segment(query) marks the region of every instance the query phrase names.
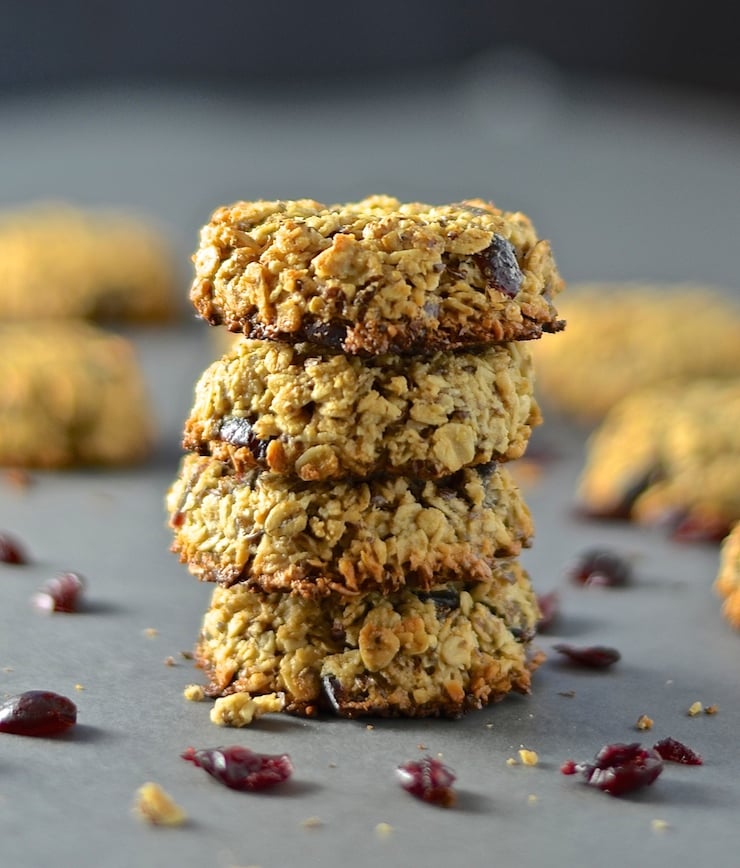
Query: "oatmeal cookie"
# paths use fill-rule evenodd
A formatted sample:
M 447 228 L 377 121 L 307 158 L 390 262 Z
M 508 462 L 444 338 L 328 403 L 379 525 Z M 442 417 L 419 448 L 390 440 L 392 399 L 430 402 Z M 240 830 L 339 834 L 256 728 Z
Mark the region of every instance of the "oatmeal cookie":
M 466 469 L 437 481 L 381 476 L 366 481 L 308 482 L 268 472 L 237 473 L 231 464 L 191 454 L 184 458 L 179 475 L 167 495 L 167 505 L 174 534 L 173 550 L 197 577 L 229 585 L 240 582 L 266 592 L 290 590 L 313 597 L 334 591 L 350 594 L 373 590 L 390 592 L 407 584 L 426 588 L 467 575 L 472 580 L 488 580 L 494 558 L 517 555 L 533 536 L 531 517 L 520 493 L 505 470 L 488 464 Z
M 58 468 L 76 465 L 119 465 L 139 461 L 149 453 L 153 437 L 150 407 L 143 379 L 131 343 L 79 320 L 5 324 L 0 328 L 0 464 L 32 468 Z
M 740 375 L 740 307 L 730 294 L 701 286 L 679 285 L 644 285 L 627 283 L 571 286 L 561 308 L 569 324 L 566 332 L 555 340 L 540 340 L 532 347 L 537 371 L 538 395 L 543 403 L 562 411 L 585 423 L 597 422 L 623 397 L 639 388 L 674 378 L 689 379 Z
M 722 613 L 726 619 L 733 627 L 740 628 L 740 522 L 738 522 L 724 540 L 721 547 L 719 571 L 715 583 L 715 590 L 723 599 Z
M 49 203 L 9 210 L 0 216 L 0 311 L 4 320 L 34 320 L 50 318 L 79 318 L 111 321 L 158 322 L 170 319 L 176 314 L 176 277 L 169 246 L 161 232 L 132 215 L 120 213 L 87 211 L 67 205 Z
M 311 200 L 238 202 L 218 209 L 201 232 L 199 250 L 193 255 L 196 276 L 189 295 L 199 315 L 213 325 L 222 324 L 251 338 L 321 343 L 351 354 L 419 353 L 479 344 L 534 338 L 563 327 L 552 301 L 563 287 L 547 241 L 538 239 L 529 219 L 521 213 L 507 213 L 481 200 L 442 206 L 400 202 L 390 197 L 374 196 L 355 203 L 327 206 Z
M 317 600 L 289 594 L 264 594 L 240 585 L 215 589 L 196 648 L 196 661 L 209 677 L 208 695 L 217 697 L 234 694 L 260 695 L 280 693 L 286 711 L 309 716 L 325 708 L 347 717 L 366 715 L 397 716 L 456 716 L 496 700 L 513 691 L 528 693 L 530 682 L 529 642 L 534 635 L 539 609 L 527 575 L 516 561 L 496 562 L 490 583 L 447 583 L 423 592 L 403 589 L 385 597 L 375 592 L 349 597 L 334 594 Z
M 579 497 L 585 511 L 591 515 L 623 517 L 647 524 L 669 524 L 682 536 L 721 539 L 740 516 L 740 378 L 666 383 L 636 392 L 616 404 L 590 438 L 586 463 L 579 485 Z
M 539 409 L 533 398 L 533 375 L 530 352 L 525 344 L 513 343 L 460 353 L 440 352 L 428 357 L 388 355 L 363 359 L 313 345 L 243 339 L 230 354 L 210 366 L 196 386 L 194 407 L 185 427 L 184 448 L 231 462 L 238 471 L 258 467 L 310 481 L 385 473 L 433 478 L 448 476 L 465 466 L 517 458 L 523 454 L 533 426 L 540 423 Z

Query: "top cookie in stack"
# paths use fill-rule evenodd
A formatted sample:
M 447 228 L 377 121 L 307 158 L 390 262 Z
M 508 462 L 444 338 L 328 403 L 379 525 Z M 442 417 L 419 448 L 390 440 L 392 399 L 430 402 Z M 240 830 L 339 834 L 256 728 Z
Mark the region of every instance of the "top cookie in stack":
M 527 650 L 537 621 L 537 605 L 528 577 L 515 559 L 533 537 L 531 514 L 502 463 L 520 457 L 541 414 L 533 396 L 532 358 L 524 341 L 563 329 L 552 301 L 563 286 L 546 241 L 538 240 L 528 219 L 479 201 L 436 207 L 373 196 L 361 202 L 328 208 L 313 201 L 239 203 L 218 210 L 202 232 L 191 299 L 202 317 L 246 336 L 200 377 L 183 441 L 189 452 L 167 498 L 175 550 L 197 577 L 218 583 L 197 647 L 197 660 L 209 676 L 211 696 L 279 693 L 287 710 L 308 714 L 327 706 L 342 714 L 455 715 L 529 686 L 532 664 Z

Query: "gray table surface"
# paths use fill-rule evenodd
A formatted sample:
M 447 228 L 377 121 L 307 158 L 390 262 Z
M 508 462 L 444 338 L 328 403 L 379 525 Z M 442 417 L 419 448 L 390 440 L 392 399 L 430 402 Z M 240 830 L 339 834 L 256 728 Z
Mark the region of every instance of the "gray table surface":
M 655 865 L 735 864 L 738 842 L 738 637 L 723 623 L 711 586 L 717 567 L 717 547 L 673 544 L 659 531 L 578 521 L 572 513 L 573 491 L 583 454 L 583 434 L 550 418 L 537 437 L 557 448 L 540 477 L 523 488 L 537 523 L 537 538 L 523 558 L 539 591 L 561 589 L 563 614 L 555 629 L 537 640 L 545 652 L 558 640 L 618 646 L 624 657 L 612 671 L 595 674 L 569 668 L 552 655 L 535 676 L 532 696 L 512 698 L 459 721 L 309 721 L 274 715 L 243 731 L 217 729 L 208 721 L 208 705 L 183 701 L 182 688 L 200 677 L 178 652 L 191 648 L 211 589 L 193 580 L 170 552 L 162 499 L 179 461 L 179 434 L 196 378 L 215 353 L 209 328 L 188 318 L 173 328 L 131 331 L 149 380 L 159 425 L 158 451 L 147 465 L 130 472 L 38 474 L 25 492 L 0 483 L 0 527 L 18 534 L 34 558 L 26 567 L 0 566 L 0 695 L 40 687 L 68 694 L 78 703 L 80 724 L 57 740 L 4 736 L 0 745 L 0 865 L 24 868 L 53 864 L 98 868 L 140 866 L 445 865 Z M 0 101 L 0 194 L 3 204 L 48 196 L 92 204 L 119 204 L 149 212 L 167 224 L 183 257 L 183 299 L 196 230 L 214 206 L 237 198 L 308 195 L 331 202 L 379 191 L 437 202 L 478 194 L 527 212 L 552 243 L 568 278 L 703 279 L 736 291 L 740 126 L 729 108 L 673 94 L 636 94 L 610 87 L 554 81 L 546 69 L 490 62 L 441 87 L 399 87 L 397 92 L 274 100 L 151 90 L 96 92 Z M 668 766 L 655 786 L 631 798 L 613 799 L 558 773 L 565 758 L 588 759 L 605 741 L 652 741 L 670 734 L 704 754 L 703 767 Z M 182 748 L 230 742 L 292 755 L 296 776 L 280 793 L 249 795 L 228 791 L 178 757 Z M 449 812 L 416 802 L 396 786 L 394 766 L 424 753 L 441 754 L 458 775 L 459 804 Z M 636 558 L 635 585 L 620 591 L 584 590 L 566 582 L 569 560 L 591 545 L 609 545 Z M 60 569 L 76 569 L 89 579 L 88 610 L 78 615 L 42 617 L 27 599 L 41 582 Z M 162 784 L 188 812 L 191 823 L 179 829 L 148 828 L 130 815 L 134 791 L 148 779 Z M 506 764 L 522 745 L 539 753 L 538 767 Z M 695 701 L 718 704 L 718 714 L 688 717 L 687 708 Z M 642 712 L 655 719 L 653 732 L 640 734 L 633 726 Z M 380 822 L 393 827 L 385 838 L 375 831 Z

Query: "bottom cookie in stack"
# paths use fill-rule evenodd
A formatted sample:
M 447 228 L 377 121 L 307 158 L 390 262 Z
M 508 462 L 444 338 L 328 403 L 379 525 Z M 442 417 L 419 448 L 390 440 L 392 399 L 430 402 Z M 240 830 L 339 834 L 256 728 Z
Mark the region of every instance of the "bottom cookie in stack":
M 262 593 L 240 584 L 215 588 L 196 648 L 196 661 L 210 679 L 206 692 L 211 696 L 281 694 L 285 711 L 309 717 L 324 709 L 348 718 L 362 716 L 455 717 L 516 692 L 529 693 L 531 673 L 538 662 L 530 647 L 540 613 L 528 575 L 515 559 L 495 561 L 490 582 L 449 582 L 424 590 L 403 589 L 386 595 L 372 592 L 351 596 L 334 594 L 314 599 L 288 593 Z

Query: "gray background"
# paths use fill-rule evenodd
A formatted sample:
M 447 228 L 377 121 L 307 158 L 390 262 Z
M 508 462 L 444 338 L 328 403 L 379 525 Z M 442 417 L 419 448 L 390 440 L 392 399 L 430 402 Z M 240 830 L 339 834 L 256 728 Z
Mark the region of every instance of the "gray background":
M 50 198 L 133 208 L 159 220 L 169 233 L 182 265 L 182 321 L 175 328 L 131 331 L 149 380 L 160 429 L 157 453 L 147 466 L 128 473 L 39 474 L 27 492 L 0 485 L 0 527 L 18 533 L 33 554 L 31 566 L 0 568 L 0 693 L 45 687 L 70 695 L 78 702 L 80 725 L 55 741 L 4 736 L 0 745 L 0 864 L 22 868 L 44 865 L 131 866 L 450 865 L 662 865 L 733 864 L 738 842 L 738 637 L 721 621 L 710 587 L 717 569 L 717 548 L 672 544 L 659 531 L 577 522 L 572 513 L 573 488 L 582 460 L 584 434 L 551 420 L 536 436 L 556 454 L 539 481 L 524 488 L 538 527 L 534 546 L 524 557 L 538 589 L 562 588 L 564 614 L 555 631 L 539 639 L 545 652 L 556 640 L 616 645 L 624 658 L 612 672 L 580 673 L 551 658 L 535 676 L 534 692 L 455 722 L 348 721 L 269 718 L 242 732 L 217 730 L 208 722 L 208 705 L 185 703 L 180 690 L 199 676 L 177 655 L 193 643 L 209 594 L 171 556 L 162 500 L 178 464 L 180 427 L 191 400 L 193 383 L 215 352 L 211 333 L 190 316 L 185 299 L 198 228 L 216 205 L 239 198 L 308 196 L 334 202 L 379 191 L 438 203 L 478 195 L 528 213 L 552 243 L 566 279 L 704 280 L 737 295 L 737 246 L 740 191 L 740 128 L 733 96 L 665 83 L 585 76 L 526 46 L 508 44 L 465 51 L 446 67 L 410 63 L 380 77 L 353 77 L 349 53 L 344 77 L 330 86 L 298 71 L 278 87 L 263 74 L 226 86 L 223 77 L 91 76 L 7 86 L 0 104 L 0 205 Z M 639 739 L 633 723 L 642 712 L 655 718 L 652 736 L 681 738 L 705 755 L 703 768 L 669 767 L 650 791 L 620 801 L 591 791 L 557 772 L 565 758 L 588 759 L 606 741 Z M 296 779 L 280 793 L 252 796 L 228 792 L 177 756 L 183 748 L 230 742 L 293 756 Z M 393 766 L 421 754 L 420 744 L 446 760 L 458 774 L 460 805 L 446 812 L 415 802 L 394 784 Z M 568 560 L 591 544 L 612 545 L 634 556 L 638 577 L 633 588 L 615 593 L 570 587 L 563 576 Z M 89 578 L 89 611 L 44 619 L 28 606 L 28 596 L 58 569 L 77 569 Z M 156 780 L 174 795 L 192 817 L 189 827 L 172 830 L 143 827 L 128 813 L 134 792 L 146 780 Z M 229 30 L 227 21 L 203 19 L 201 33 L 211 52 Z M 538 768 L 506 766 L 521 745 L 539 751 Z M 688 718 L 686 710 L 695 699 L 720 706 L 718 715 Z M 380 821 L 395 828 L 385 841 L 373 832 Z M 654 818 L 671 824 L 662 834 L 650 828 Z M 320 817 L 319 828 L 302 827 L 308 817 Z M 259 34 L 245 43 L 264 51 Z

